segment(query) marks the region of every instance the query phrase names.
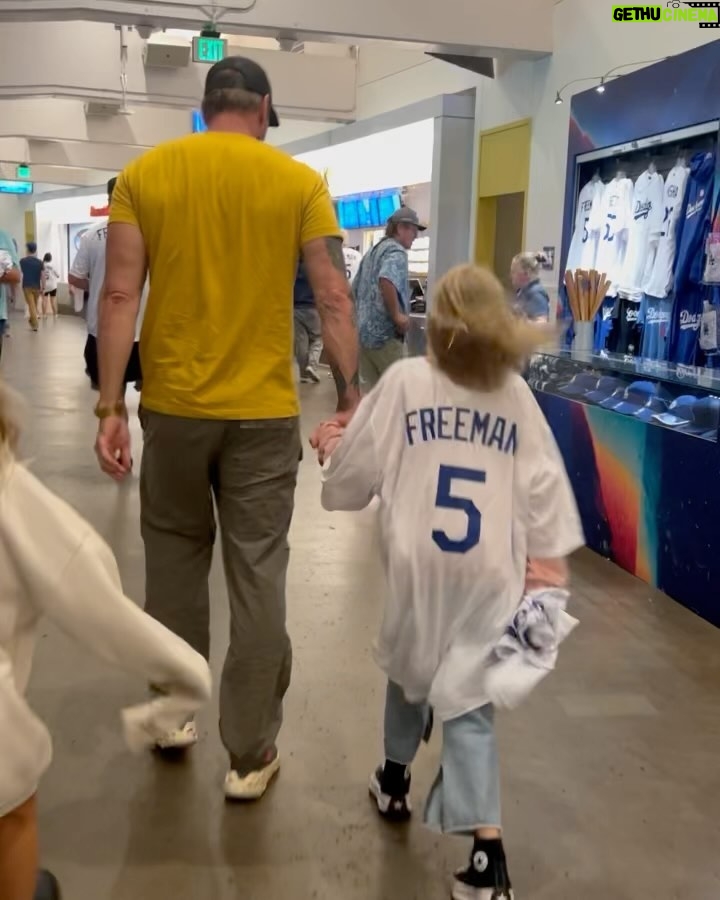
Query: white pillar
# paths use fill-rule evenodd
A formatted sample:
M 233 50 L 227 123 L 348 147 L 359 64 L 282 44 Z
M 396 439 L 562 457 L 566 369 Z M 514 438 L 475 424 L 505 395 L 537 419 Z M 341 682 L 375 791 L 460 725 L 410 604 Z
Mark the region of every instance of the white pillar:
M 428 286 L 428 309 L 432 302 L 432 289 L 434 282 L 451 267 L 468 261 L 473 207 L 475 116 L 474 91 L 451 98 L 444 115 L 435 118 L 431 205 L 431 232 Z

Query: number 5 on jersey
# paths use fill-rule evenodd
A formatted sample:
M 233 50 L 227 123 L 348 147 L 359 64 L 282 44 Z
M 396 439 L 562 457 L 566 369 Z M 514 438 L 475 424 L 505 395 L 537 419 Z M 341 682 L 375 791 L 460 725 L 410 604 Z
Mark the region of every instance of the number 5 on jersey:
M 458 467 L 441 465 L 439 469 L 436 502 L 436 508 L 463 511 L 467 519 L 467 527 L 464 537 L 458 540 L 450 538 L 446 532 L 437 529 L 432 531 L 432 539 L 443 552 L 466 553 L 480 542 L 482 516 L 480 511 L 471 499 L 453 492 L 454 487 L 453 483 L 462 481 L 485 484 L 487 474 L 483 471 Z

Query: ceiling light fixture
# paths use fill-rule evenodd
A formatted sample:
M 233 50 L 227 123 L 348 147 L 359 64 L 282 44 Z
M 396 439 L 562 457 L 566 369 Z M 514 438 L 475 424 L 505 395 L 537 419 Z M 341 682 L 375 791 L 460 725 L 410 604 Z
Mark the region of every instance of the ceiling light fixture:
M 605 82 L 607 78 L 603 77 L 600 82 L 596 89 L 597 93 L 602 94 L 606 93 L 605 92 L 606 88 Z
M 562 105 L 564 102 L 562 97 L 559 91 L 556 94 L 555 104 L 558 105 Z

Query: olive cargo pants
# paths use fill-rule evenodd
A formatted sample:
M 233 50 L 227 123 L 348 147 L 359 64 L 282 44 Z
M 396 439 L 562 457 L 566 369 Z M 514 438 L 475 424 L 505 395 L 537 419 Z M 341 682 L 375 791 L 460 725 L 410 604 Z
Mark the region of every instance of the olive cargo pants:
M 273 748 L 282 723 L 282 702 L 291 680 L 292 650 L 286 627 L 285 587 L 289 557 L 288 532 L 291 523 L 300 449 L 298 419 L 231 421 L 180 418 L 142 410 L 144 445 L 140 483 L 142 532 L 146 555 L 146 611 L 208 658 L 210 637 L 209 576 L 218 519 L 231 616 L 230 641 L 220 685 L 220 727 L 222 740 L 243 775 L 260 768 L 268 750 Z

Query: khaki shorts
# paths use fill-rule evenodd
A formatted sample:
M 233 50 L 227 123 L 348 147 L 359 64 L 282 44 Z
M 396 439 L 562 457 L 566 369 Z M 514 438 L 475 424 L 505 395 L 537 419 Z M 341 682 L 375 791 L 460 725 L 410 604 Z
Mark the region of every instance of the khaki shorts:
M 395 339 L 378 348 L 361 348 L 360 357 L 360 369 L 362 381 L 368 390 L 376 385 L 384 373 L 395 363 L 405 358 L 407 354 L 405 343 Z

